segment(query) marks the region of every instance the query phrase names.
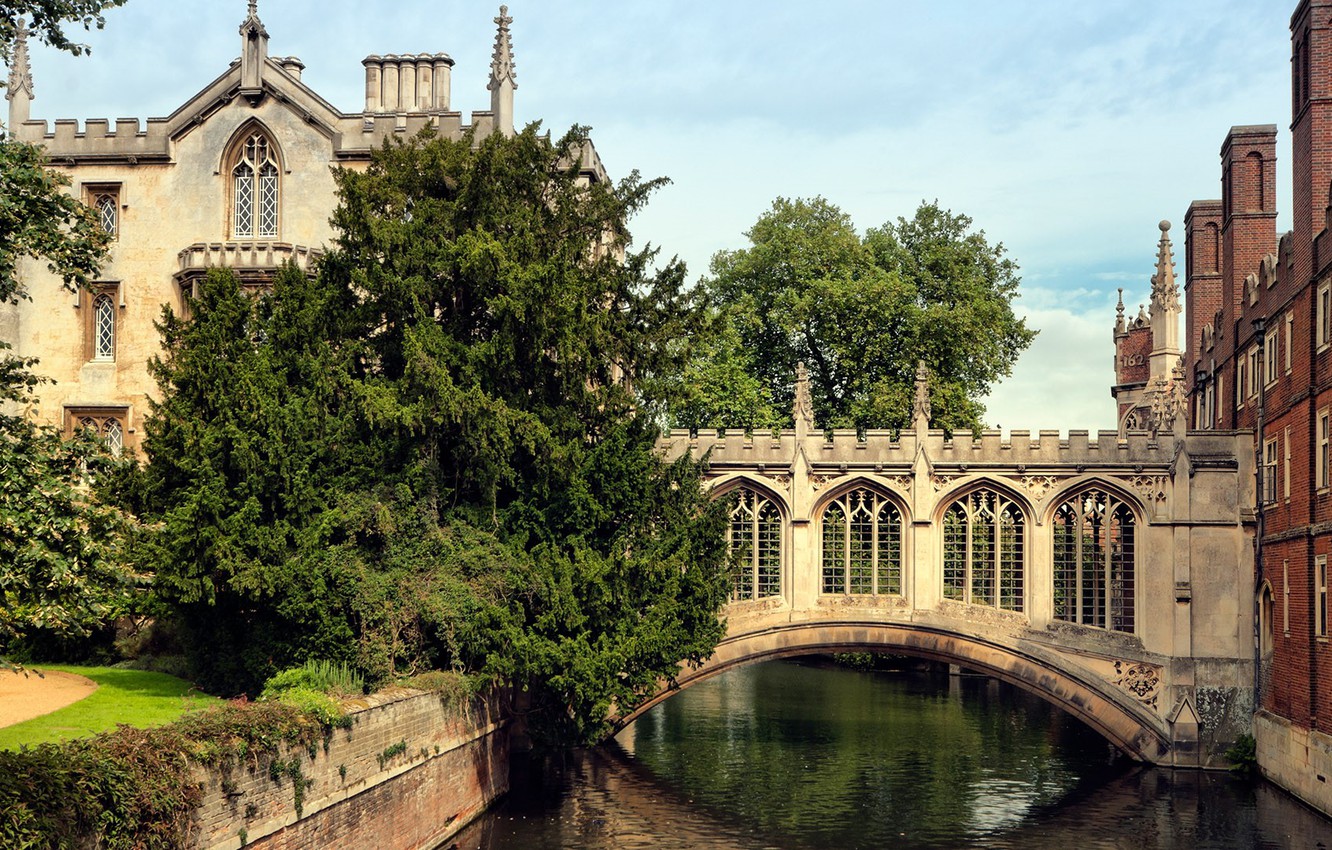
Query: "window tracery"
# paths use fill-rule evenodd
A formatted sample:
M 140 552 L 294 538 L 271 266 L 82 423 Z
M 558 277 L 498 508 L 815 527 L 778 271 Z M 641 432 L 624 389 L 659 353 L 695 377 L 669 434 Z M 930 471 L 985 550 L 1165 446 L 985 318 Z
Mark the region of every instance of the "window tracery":
M 735 492 L 736 503 L 730 514 L 729 544 L 735 560 L 732 599 L 739 601 L 781 596 L 781 577 L 783 558 L 783 532 L 781 511 L 773 501 L 750 487 L 740 487 Z
M 972 492 L 954 502 L 945 512 L 943 526 L 943 592 L 946 599 L 1018 612 L 1024 611 L 1025 536 L 1026 521 L 1021 508 L 1001 493 L 986 488 Z
M 1093 488 L 1067 500 L 1056 509 L 1053 519 L 1054 618 L 1058 620 L 1129 633 L 1135 631 L 1135 551 L 1136 519 L 1130 507 L 1113 494 Z
M 900 595 L 902 591 L 902 516 L 896 505 L 869 488 L 858 488 L 843 494 L 825 508 L 821 521 L 822 539 L 821 556 L 822 594 L 872 595 L 883 594 Z
M 275 153 L 266 135 L 261 132 L 254 132 L 248 136 L 239 149 L 236 163 L 231 170 L 232 180 L 232 235 L 237 238 L 256 237 L 276 237 L 278 232 L 279 200 L 279 175 Z

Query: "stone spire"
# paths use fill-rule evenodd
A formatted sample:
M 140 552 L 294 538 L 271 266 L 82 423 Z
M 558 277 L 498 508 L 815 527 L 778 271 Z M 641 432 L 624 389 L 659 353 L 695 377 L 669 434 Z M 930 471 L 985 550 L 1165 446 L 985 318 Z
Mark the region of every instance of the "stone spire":
M 514 91 L 517 87 L 509 25 L 513 20 L 508 14 L 507 6 L 501 6 L 499 16 L 493 20 L 498 25 L 492 62 L 490 80 L 487 87 L 491 94 L 491 108 L 496 129 L 508 136 L 514 135 L 514 122 L 513 109 Z
M 34 90 L 27 45 L 28 30 L 26 19 L 20 19 L 15 37 L 6 92 L 6 98 L 9 102 L 8 124 L 11 132 L 29 119 L 31 102 L 34 95 Z
M 1150 357 L 1150 374 L 1153 379 L 1171 380 L 1172 371 L 1182 354 L 1179 339 L 1179 319 L 1181 308 L 1178 287 L 1176 283 L 1172 246 L 1168 234 L 1171 225 L 1167 220 L 1159 223 L 1160 235 L 1156 270 L 1151 279 L 1152 287 L 1150 306 L 1150 317 L 1153 342 Z
M 919 360 L 915 380 L 915 394 L 912 413 L 912 426 L 918 435 L 927 432 L 932 411 L 928 385 L 929 379 L 929 372 L 924 360 Z
M 263 76 L 268 56 L 268 34 L 258 15 L 256 0 L 251 0 L 248 4 L 248 15 L 238 29 L 242 38 L 241 67 L 241 84 L 240 93 L 256 105 L 263 96 Z
M 1118 302 L 1116 312 L 1115 334 L 1122 334 L 1126 332 L 1127 327 L 1125 317 L 1125 307 L 1123 297 L 1123 289 L 1121 286 L 1118 290 Z

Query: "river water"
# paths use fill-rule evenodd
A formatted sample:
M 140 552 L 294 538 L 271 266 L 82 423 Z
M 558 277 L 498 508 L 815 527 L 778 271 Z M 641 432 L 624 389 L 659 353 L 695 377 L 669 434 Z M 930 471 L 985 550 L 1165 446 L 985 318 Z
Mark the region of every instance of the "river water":
M 1271 786 L 1240 780 L 1223 773 L 1145 768 L 1119 756 L 1094 732 L 1033 696 L 983 677 L 914 671 L 875 671 L 775 662 L 737 669 L 688 689 L 657 706 L 621 735 L 618 744 L 541 763 L 517 762 L 511 795 L 447 845 L 463 850 L 632 850 L 636 848 L 818 850 L 825 848 L 1049 848 L 1053 850 L 1179 848 L 1332 848 L 1332 823 Z

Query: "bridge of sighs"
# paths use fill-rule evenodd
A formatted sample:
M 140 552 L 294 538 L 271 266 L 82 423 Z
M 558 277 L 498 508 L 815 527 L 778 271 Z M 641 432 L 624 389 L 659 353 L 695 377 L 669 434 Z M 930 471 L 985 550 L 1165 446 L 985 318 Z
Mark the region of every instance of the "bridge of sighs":
M 1160 431 L 1003 433 L 930 430 L 922 375 L 914 427 L 897 433 L 816 430 L 805 383 L 797 382 L 795 428 L 771 434 L 673 432 L 662 441 L 668 455 L 706 456 L 712 492 L 733 497 L 729 541 L 741 560 L 727 612 L 728 634 L 711 660 L 698 669 L 683 669 L 673 686 L 621 722 L 626 723 L 670 693 L 736 665 L 808 653 L 867 650 L 936 659 L 992 675 L 1038 693 L 1088 723 L 1129 754 L 1144 761 L 1176 765 L 1215 764 L 1251 714 L 1254 690 L 1253 533 L 1253 461 L 1248 434 L 1184 431 L 1182 415 Z

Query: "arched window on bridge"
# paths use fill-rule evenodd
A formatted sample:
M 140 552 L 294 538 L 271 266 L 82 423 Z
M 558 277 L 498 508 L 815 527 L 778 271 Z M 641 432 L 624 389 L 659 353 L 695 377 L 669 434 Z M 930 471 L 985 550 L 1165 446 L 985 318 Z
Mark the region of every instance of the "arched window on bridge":
M 1065 501 L 1056 509 L 1053 520 L 1054 617 L 1058 620 L 1131 633 L 1135 628 L 1135 517 L 1129 506 L 1112 494 L 1093 488 Z
M 943 526 L 943 594 L 945 599 L 1019 612 L 1024 610 L 1025 518 L 1019 506 L 1000 493 L 985 488 L 970 493 L 953 503 L 945 512 Z
M 729 544 L 736 558 L 735 577 L 732 596 L 733 600 L 748 600 L 781 595 L 782 543 L 783 534 L 781 512 L 775 503 L 753 489 L 742 487 L 734 492 L 736 503 L 730 514 Z
M 902 516 L 896 505 L 872 490 L 860 488 L 847 492 L 826 507 L 821 520 L 822 533 L 821 568 L 823 593 L 860 595 L 879 594 L 902 594 Z

